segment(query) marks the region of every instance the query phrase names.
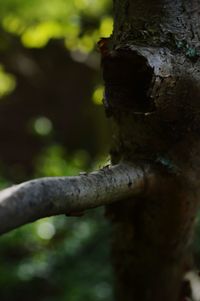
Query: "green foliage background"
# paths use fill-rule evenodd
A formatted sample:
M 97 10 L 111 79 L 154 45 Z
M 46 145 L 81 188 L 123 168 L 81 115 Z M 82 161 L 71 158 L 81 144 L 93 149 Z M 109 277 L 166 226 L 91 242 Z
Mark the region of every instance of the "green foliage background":
M 65 38 L 66 46 L 71 49 L 75 49 L 79 48 L 84 51 L 91 51 L 96 43 L 99 36 L 109 35 L 112 29 L 112 19 L 109 14 L 111 4 L 109 0 L 67 0 L 32 0 L 28 1 L 24 0 L 0 0 L 1 9 L 0 14 L 2 27 L 7 31 L 20 35 L 22 43 L 28 47 L 42 47 L 52 38 Z
M 32 300 L 59 301 L 63 300 L 72 301 L 95 301 L 99 300 L 106 301 L 113 299 L 110 259 L 110 236 L 108 224 L 104 218 L 103 208 L 86 213 L 82 218 L 69 218 L 62 216 L 44 219 L 16 230 L 0 238 L 0 300 L 5 301 Z M 96 52 L 96 43 L 101 36 L 109 36 L 112 30 L 111 5 L 110 0 L 0 0 L 0 49 L 2 53 L 12 51 L 10 41 L 11 37 L 15 37 L 24 48 L 42 48 L 53 39 L 63 40 L 67 51 L 72 54 L 78 53 L 80 57 L 89 56 Z M 47 147 L 43 148 L 35 162 L 31 177 L 67 175 L 74 175 L 83 170 L 90 170 L 104 163 L 104 156 L 101 152 L 93 159 L 87 150 L 79 149 L 69 153 L 63 145 L 52 141 Z M 6 71 L 5 65 L 1 64 L 0 73 L 0 101 L 6 101 L 6 96 L 13 93 L 17 84 L 12 73 Z M 32 131 L 42 139 L 47 139 L 55 129 L 48 118 L 41 117 L 31 121 Z M 91 95 L 91 104 L 101 105 L 103 90 L 100 82 L 94 85 L 93 95 Z M 1 188 L 12 184 L 12 179 L 2 174 L 0 181 Z M 12 55 L 15 56 L 14 48 Z

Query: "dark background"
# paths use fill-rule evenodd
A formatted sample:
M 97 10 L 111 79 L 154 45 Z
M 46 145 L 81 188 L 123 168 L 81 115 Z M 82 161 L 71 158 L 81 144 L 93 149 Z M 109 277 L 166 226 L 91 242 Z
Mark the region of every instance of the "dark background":
M 1 188 L 33 178 L 44 176 L 75 175 L 82 171 L 89 171 L 105 164 L 108 157 L 110 138 L 110 126 L 105 116 L 102 104 L 103 87 L 100 68 L 100 57 L 96 45 L 101 36 L 109 36 L 112 31 L 111 4 L 108 0 L 5 0 L 0 0 L 0 135 L 1 142 L 0 153 L 0 184 Z M 69 218 L 62 216 L 44 219 L 16 230 L 0 238 L 0 301 L 35 300 L 51 301 L 65 300 L 69 301 L 96 300 L 109 301 L 113 300 L 110 252 L 110 232 L 108 224 L 104 217 L 104 209 L 90 211 L 80 218 Z

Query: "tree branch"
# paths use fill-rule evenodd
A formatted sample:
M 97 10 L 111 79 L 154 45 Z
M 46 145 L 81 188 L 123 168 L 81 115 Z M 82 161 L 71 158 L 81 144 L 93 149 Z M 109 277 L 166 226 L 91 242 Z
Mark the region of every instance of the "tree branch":
M 145 169 L 129 164 L 122 163 L 115 166 L 102 168 L 98 171 L 78 176 L 70 177 L 50 177 L 33 180 L 0 191 L 0 233 L 2 234 L 22 225 L 36 220 L 40 218 L 50 216 L 62 214 L 70 214 L 70 212 L 75 212 L 108 204 L 136 195 L 140 194 L 145 191 L 146 183 L 146 177 L 150 175 L 148 165 Z

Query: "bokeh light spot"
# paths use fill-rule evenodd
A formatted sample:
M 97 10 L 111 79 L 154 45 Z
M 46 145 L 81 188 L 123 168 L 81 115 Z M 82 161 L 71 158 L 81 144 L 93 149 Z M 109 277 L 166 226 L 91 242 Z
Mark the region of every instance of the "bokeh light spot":
M 43 222 L 39 223 L 39 224 L 37 228 L 37 233 L 39 237 L 45 240 L 50 240 L 54 236 L 56 231 L 55 232 L 55 228 L 53 224 L 49 222 Z
M 27 47 L 39 48 L 45 46 L 49 39 L 53 37 L 56 38 L 61 37 L 65 34 L 63 33 L 64 29 L 59 23 L 51 21 L 47 21 L 49 22 L 43 22 L 39 24 L 32 27 L 30 27 L 23 33 L 21 37 L 23 44 Z
M 38 135 L 45 136 L 51 133 L 53 126 L 52 127 L 52 122 L 46 117 L 40 117 L 36 119 L 33 126 L 35 131 Z
M 98 284 L 97 284 L 94 289 L 95 289 L 95 293 L 96 297 L 100 300 L 104 300 L 106 297 L 106 299 L 111 297 L 112 291 L 112 290 L 109 284 L 105 282 L 103 282 Z
M 103 104 L 102 99 L 103 101 L 104 87 L 102 86 L 98 86 L 95 90 L 92 96 L 93 103 L 97 105 L 101 105 Z
M 100 27 L 100 36 L 103 37 L 108 37 L 112 34 L 113 28 L 113 19 L 110 17 L 104 17 L 101 22 Z
M 2 65 L 0 65 L 0 98 L 4 96 L 5 96 L 10 93 L 15 89 L 16 83 L 14 76 L 10 74 L 5 72 Z

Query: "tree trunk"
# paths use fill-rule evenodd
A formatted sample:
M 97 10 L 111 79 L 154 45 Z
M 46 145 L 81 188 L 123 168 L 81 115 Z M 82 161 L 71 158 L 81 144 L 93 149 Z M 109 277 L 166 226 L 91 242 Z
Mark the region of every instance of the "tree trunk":
M 162 179 L 150 198 L 144 197 L 133 201 L 127 200 L 107 207 L 107 213 L 112 222 L 113 230 L 113 253 L 114 272 L 116 276 L 116 301 L 175 301 L 179 300 L 182 279 L 185 268 L 185 264 L 190 252 L 199 195 L 200 137 L 200 62 L 199 57 L 200 43 L 200 0 L 114 0 L 114 32 L 109 40 L 102 40 L 100 44 L 105 85 L 105 108 L 108 115 L 112 117 L 115 127 L 111 152 L 113 164 L 122 161 L 140 162 L 141 166 L 146 162 L 150 163 L 162 174 L 169 177 L 169 184 L 166 188 Z

